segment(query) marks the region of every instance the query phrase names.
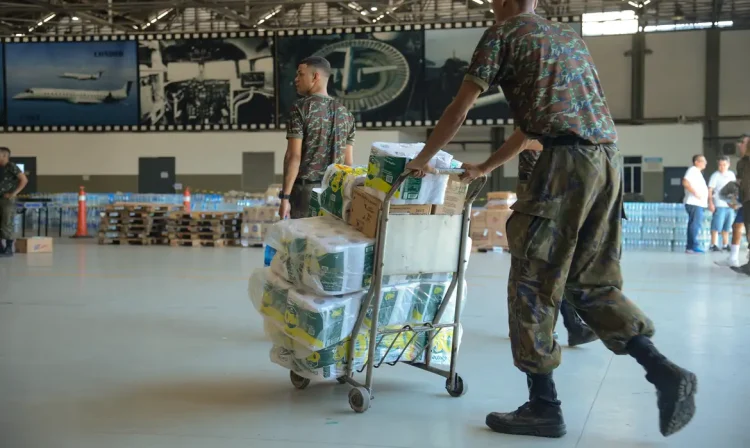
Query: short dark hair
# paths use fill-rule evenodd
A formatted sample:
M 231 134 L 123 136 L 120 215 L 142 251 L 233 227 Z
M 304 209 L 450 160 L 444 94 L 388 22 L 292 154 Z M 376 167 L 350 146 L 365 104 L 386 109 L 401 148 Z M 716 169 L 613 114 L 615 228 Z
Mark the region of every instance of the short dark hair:
M 325 77 L 330 77 L 332 70 L 330 63 L 327 59 L 319 56 L 310 56 L 300 61 L 299 65 L 303 64 L 313 68 L 316 71 L 320 73 Z
M 697 154 L 693 156 L 692 159 L 693 164 L 694 164 L 701 158 L 705 156 L 702 154 Z
M 0 152 L 4 152 L 8 154 L 10 157 L 11 153 L 11 150 L 7 147 L 0 147 Z
M 745 133 L 741 135 L 738 140 L 738 143 L 742 143 L 746 138 L 750 138 L 750 133 Z
M 730 160 L 728 156 L 723 155 L 719 157 L 718 158 L 718 162 L 720 162 L 724 161 L 725 162 L 729 162 Z

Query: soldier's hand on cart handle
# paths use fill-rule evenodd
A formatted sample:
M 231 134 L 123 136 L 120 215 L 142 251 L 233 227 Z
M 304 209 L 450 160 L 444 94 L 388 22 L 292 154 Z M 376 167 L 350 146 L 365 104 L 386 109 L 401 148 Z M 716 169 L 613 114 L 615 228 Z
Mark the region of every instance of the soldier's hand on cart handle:
M 466 171 L 460 176 L 462 181 L 466 182 L 470 182 L 474 180 L 485 175 L 486 174 L 480 165 L 465 163 L 460 167 Z
M 290 201 L 286 199 L 284 199 L 283 201 L 282 199 L 279 209 L 279 216 L 281 220 L 289 219 L 290 215 L 291 208 L 290 205 Z
M 429 166 L 429 164 L 421 162 L 417 157 L 406 165 L 406 169 L 412 172 L 413 177 L 422 178 L 426 176 L 426 174 L 433 174 L 435 171 L 433 167 Z

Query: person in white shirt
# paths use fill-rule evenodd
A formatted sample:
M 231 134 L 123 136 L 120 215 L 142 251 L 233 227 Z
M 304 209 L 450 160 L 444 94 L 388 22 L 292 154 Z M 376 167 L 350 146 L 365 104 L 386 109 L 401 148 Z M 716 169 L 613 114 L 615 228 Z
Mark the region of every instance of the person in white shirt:
M 711 245 L 710 250 L 713 252 L 718 252 L 722 250 L 729 251 L 729 233 L 735 218 L 735 213 L 734 209 L 730 207 L 729 203 L 720 197 L 721 190 L 729 183 L 736 181 L 736 177 L 735 173 L 729 170 L 730 163 L 729 158 L 725 156 L 721 156 L 718 161 L 718 171 L 714 172 L 710 178 L 708 185 L 709 189 L 708 200 L 708 208 L 713 214 L 711 226 Z M 722 235 L 722 246 L 718 247 L 718 234 L 720 231 Z
M 699 246 L 698 237 L 702 226 L 704 209 L 708 207 L 708 186 L 702 174 L 707 164 L 706 158 L 702 155 L 695 155 L 693 158 L 693 166 L 689 168 L 683 178 L 682 182 L 685 192 L 684 201 L 689 220 L 687 231 L 687 240 L 686 253 L 704 253 L 704 250 Z

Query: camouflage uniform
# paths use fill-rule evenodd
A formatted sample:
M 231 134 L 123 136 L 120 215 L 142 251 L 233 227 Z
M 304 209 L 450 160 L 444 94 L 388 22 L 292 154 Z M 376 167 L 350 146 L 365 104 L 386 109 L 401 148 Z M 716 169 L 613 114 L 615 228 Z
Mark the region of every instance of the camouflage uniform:
M 309 202 L 312 189 L 320 186 L 324 173 L 330 164 L 344 164 L 344 147 L 354 144 L 355 130 L 355 119 L 342 103 L 331 97 L 316 94 L 297 100 L 291 110 L 287 127 L 287 139 L 293 138 L 302 139 L 302 154 L 298 175 L 291 193 L 290 202 L 292 219 L 302 218 L 308 215 Z
M 0 167 L 0 239 L 10 240 L 13 239 L 14 228 L 13 221 L 16 211 L 14 199 L 5 199 L 3 196 L 14 191 L 18 186 L 19 182 L 18 177 L 21 172 L 19 168 L 13 163 L 9 162 L 5 167 Z
M 750 155 L 746 155 L 737 163 L 737 178 L 740 183 L 740 197 L 742 208 L 738 210 L 738 213 L 742 213 L 742 220 L 745 226 L 748 242 L 750 242 Z
M 622 279 L 620 270 L 621 226 L 623 200 L 621 176 L 622 159 L 614 143 L 618 138 L 592 60 L 582 39 L 568 25 L 548 21 L 533 14 L 522 14 L 487 29 L 478 45 L 465 79 L 485 89 L 499 83 L 510 104 L 515 121 L 526 135 L 542 140 L 544 148 L 512 208 L 514 212 L 506 225 L 512 259 L 508 291 L 509 325 L 515 365 L 522 371 L 532 374 L 548 374 L 560 364 L 560 347 L 552 337 L 563 294 L 610 350 L 623 355 L 629 340 L 637 335 L 650 336 L 654 333 L 653 323 L 621 293 Z

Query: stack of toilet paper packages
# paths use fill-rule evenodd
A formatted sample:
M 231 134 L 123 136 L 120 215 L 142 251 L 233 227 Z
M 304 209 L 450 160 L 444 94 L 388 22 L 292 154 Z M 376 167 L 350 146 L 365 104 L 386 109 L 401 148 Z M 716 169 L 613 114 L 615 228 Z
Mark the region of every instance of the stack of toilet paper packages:
M 374 239 L 368 238 L 342 221 L 329 216 L 281 221 L 270 228 L 266 236 L 266 244 L 277 250 L 271 264 L 273 270 L 288 282 L 299 288 L 321 296 L 349 294 L 367 289 L 371 283 L 374 243 Z
M 382 201 L 401 174 L 405 172 L 406 166 L 424 148 L 424 143 L 407 144 L 403 143 L 389 143 L 377 142 L 372 145 L 365 185 L 371 189 Z M 449 176 L 429 174 L 425 177 L 420 179 L 411 177 L 405 180 L 391 200 L 391 204 L 434 204 L 439 205 L 443 204 Z M 454 161 L 452 155 L 440 150 L 437 155 L 429 162 L 429 166 L 440 169 L 447 169 L 460 166 L 460 162 Z
M 367 174 L 367 167 L 363 166 L 358 166 L 350 167 L 345 165 L 333 164 L 327 168 L 322 181 L 321 190 L 319 194 L 319 205 L 321 209 L 347 222 L 348 212 L 351 206 L 354 188 L 358 186 L 364 185 Z
M 264 326 L 274 345 L 271 351 L 271 361 L 304 376 L 312 378 L 335 378 L 344 374 L 347 351 L 352 340 L 352 334 L 366 291 L 332 297 L 316 295 L 299 289 L 274 272 L 271 267 L 254 271 L 249 284 L 249 296 L 255 307 L 264 318 Z M 442 274 L 431 281 L 423 280 L 383 287 L 381 291 L 381 307 L 379 313 L 379 327 L 397 329 L 406 323 L 432 322 L 451 282 L 451 274 Z M 382 360 L 386 362 L 423 360 L 428 335 L 406 332 L 384 335 L 379 339 L 376 354 L 376 364 Z M 432 361 L 437 364 L 449 363 L 453 333 L 452 329 L 442 329 L 433 340 Z M 372 314 L 367 314 L 362 331 L 354 337 L 355 367 L 361 367 L 366 362 Z M 455 311 L 455 292 L 450 298 L 441 323 L 452 322 Z

